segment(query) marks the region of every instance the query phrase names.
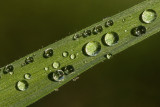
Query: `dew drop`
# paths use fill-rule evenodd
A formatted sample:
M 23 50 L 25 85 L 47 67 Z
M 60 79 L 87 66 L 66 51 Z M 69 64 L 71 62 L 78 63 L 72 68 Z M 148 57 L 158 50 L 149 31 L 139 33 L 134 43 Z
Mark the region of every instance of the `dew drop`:
M 85 30 L 82 35 L 83 35 L 84 38 L 91 35 L 92 34 L 91 30 Z
M 127 19 L 122 19 L 122 22 L 125 22 L 126 20 Z
M 53 90 L 56 92 L 57 92 L 60 90 L 58 89 Z
M 27 90 L 29 85 L 27 81 L 23 80 L 22 81 L 18 81 L 16 84 L 16 87 L 19 91 L 23 91 Z
M 101 44 L 100 43 L 95 41 L 92 41 L 88 43 L 84 46 L 83 52 L 84 50 L 84 54 L 88 55 L 89 56 L 96 56 L 101 50 Z
M 97 34 L 103 31 L 103 27 L 101 26 L 96 26 L 93 30 L 93 34 Z
M 54 69 L 56 69 L 60 67 L 60 63 L 58 62 L 54 62 L 52 65 Z
M 154 22 L 156 20 L 157 16 L 156 12 L 153 10 L 151 9 L 147 9 L 149 10 L 146 10 L 142 13 L 140 17 L 143 22 L 148 24 Z
M 111 53 L 107 53 L 106 57 L 107 59 L 111 59 L 113 55 Z
M 73 59 L 77 58 L 76 57 L 76 55 L 75 54 L 71 54 L 70 58 Z
M 34 62 L 34 58 L 32 57 L 27 57 L 25 61 L 26 64 L 29 64 Z
M 48 58 L 53 56 L 53 50 L 50 48 L 45 50 L 43 56 L 45 57 L 43 58 Z
M 112 46 L 118 42 L 119 41 L 119 37 L 117 33 L 113 32 L 111 32 L 106 34 L 105 34 L 103 38 L 104 43 L 108 46 Z
M 66 51 L 62 53 L 63 58 L 64 57 L 68 57 L 69 53 Z
M 3 71 L 5 75 L 6 74 L 12 72 L 13 72 L 14 68 L 13 65 L 7 65 L 4 69 Z
M 24 76 L 25 79 L 31 79 L 31 74 L 30 73 L 26 73 Z
M 74 72 L 74 67 L 71 65 L 69 65 L 64 67 L 63 66 L 62 70 L 66 76 L 67 75 L 68 75 Z
M 50 69 L 47 67 L 45 67 L 44 70 L 47 71 Z
M 73 40 L 76 40 L 82 36 L 80 34 L 76 34 L 73 36 Z
M 58 70 L 54 72 L 52 76 L 54 81 L 59 82 L 64 80 L 64 72 L 62 70 Z
M 136 37 L 141 36 L 146 33 L 146 28 L 143 26 L 139 26 L 137 27 L 132 29 L 131 33 L 133 34 L 131 35 L 138 36 Z
M 114 23 L 113 20 L 109 20 L 105 23 L 105 27 L 108 27 L 113 26 Z
M 75 77 L 73 80 L 73 82 L 76 82 L 79 78 L 80 77 Z

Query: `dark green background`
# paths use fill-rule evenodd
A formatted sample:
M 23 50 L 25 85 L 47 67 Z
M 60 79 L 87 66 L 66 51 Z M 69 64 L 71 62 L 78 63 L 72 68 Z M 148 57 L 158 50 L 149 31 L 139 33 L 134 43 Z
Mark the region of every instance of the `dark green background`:
M 44 98 L 33 104 L 28 107 L 99 107 L 160 107 L 160 84 L 159 86 L 160 78 L 160 60 L 159 56 L 160 52 L 159 48 L 160 44 L 160 33 L 136 45 L 113 57 L 113 59 L 109 61 L 106 61 L 92 68 L 80 76 L 80 79 L 75 82 L 71 82 L 64 86 L 57 92 L 52 93 Z M 4 0 L 0 2 L 0 66 L 3 66 L 32 52 L 50 44 L 67 36 L 81 29 L 101 20 L 106 17 L 111 16 L 128 8 L 144 0 Z

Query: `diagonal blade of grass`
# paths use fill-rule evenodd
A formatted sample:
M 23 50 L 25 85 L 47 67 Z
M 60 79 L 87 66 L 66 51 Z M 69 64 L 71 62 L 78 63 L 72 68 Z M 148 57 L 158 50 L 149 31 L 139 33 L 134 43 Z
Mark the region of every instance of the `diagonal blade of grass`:
M 50 45 L 12 63 L 14 70 L 13 69 L 14 74 L 10 75 L 12 72 L 4 74 L 4 68 L 6 71 L 6 67 L 1 68 L 0 91 L 0 106 L 26 106 L 38 100 L 66 83 L 75 77 L 79 75 L 88 69 L 97 64 L 105 60 L 106 60 L 106 54 L 108 58 L 112 56 L 149 37 L 156 33 L 160 31 L 160 20 L 159 16 L 160 10 L 159 8 L 160 4 L 160 0 L 147 0 L 131 8 L 111 17 L 97 23 L 76 33 L 76 34 L 84 34 L 80 38 L 74 38 L 75 34 L 69 36 L 55 43 Z M 69 74 L 64 76 L 64 80 L 57 82 L 50 80 L 50 73 L 54 72 L 68 65 L 72 65 L 74 68 L 74 73 Z M 151 23 L 144 23 L 140 17 L 143 11 L 148 10 L 146 9 L 151 9 L 155 11 L 157 15 L 155 20 Z M 107 46 L 104 42 L 104 35 L 109 32 L 115 32 L 118 36 L 117 43 L 112 46 Z M 98 48 L 97 53 L 91 50 L 90 49 L 89 53 L 84 52 L 84 48 L 88 42 L 95 42 L 99 44 L 101 48 Z M 139 26 L 143 26 L 146 30 L 143 35 L 139 36 L 131 34 L 132 29 Z M 44 51 L 47 49 L 53 49 L 53 56 L 48 58 L 44 58 Z M 26 81 L 28 85 L 22 85 L 19 90 L 17 87 L 17 81 Z M 90 36 L 84 37 L 85 33 L 83 32 L 87 30 L 91 30 L 92 34 Z M 53 67 L 53 62 L 60 62 L 60 67 L 55 69 Z M 31 79 L 25 79 L 24 76 L 27 73 L 31 74 Z M 25 63 L 27 57 L 34 57 L 34 61 L 32 64 L 33 59 L 29 59 L 27 63 Z M 105 23 L 109 20 L 113 20 L 113 26 L 112 21 L 108 23 L 108 27 L 105 26 Z M 69 56 L 65 57 L 61 56 L 64 51 L 66 55 L 69 54 Z M 142 33 L 140 31 L 135 34 Z M 97 30 L 95 27 L 100 28 Z M 88 35 L 91 32 L 87 32 Z M 113 43 L 110 40 L 109 43 Z M 102 31 L 101 26 L 103 29 Z

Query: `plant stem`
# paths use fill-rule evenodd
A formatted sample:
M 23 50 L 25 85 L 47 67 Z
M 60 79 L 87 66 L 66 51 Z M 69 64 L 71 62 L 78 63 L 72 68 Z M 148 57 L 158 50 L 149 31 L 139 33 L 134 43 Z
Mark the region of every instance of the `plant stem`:
M 160 0 L 147 0 L 131 8 L 111 17 L 105 19 L 95 24 L 65 38 L 44 48 L 39 50 L 20 59 L 12 63 L 10 67 L 8 66 L 1 68 L 0 75 L 1 76 L 0 81 L 0 107 L 9 106 L 16 107 L 29 105 L 50 93 L 68 82 L 82 73 L 88 69 L 112 56 L 138 43 L 160 31 L 160 16 L 159 18 L 160 10 Z M 145 19 L 147 20 L 141 19 L 141 14 L 146 10 L 154 10 L 153 13 L 156 12 L 155 19 L 148 23 L 151 19 Z M 53 77 L 56 73 L 60 73 L 58 79 Z M 108 34 L 108 37 L 105 42 L 105 35 Z M 68 69 L 68 72 L 72 71 L 72 73 L 66 73 Z M 44 54 L 44 52 L 49 52 L 48 54 Z M 88 42 L 91 45 L 87 45 Z M 53 49 L 50 52 L 49 49 Z M 24 74 L 30 74 L 31 76 Z M 154 14 L 150 16 L 153 17 Z M 60 72 L 61 68 L 63 70 Z

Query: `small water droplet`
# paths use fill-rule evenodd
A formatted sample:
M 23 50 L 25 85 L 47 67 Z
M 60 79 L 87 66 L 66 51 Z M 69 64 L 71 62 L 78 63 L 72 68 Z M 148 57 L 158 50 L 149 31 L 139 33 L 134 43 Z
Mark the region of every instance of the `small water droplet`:
M 80 34 L 76 34 L 73 36 L 73 40 L 76 40 L 82 36 Z
M 58 62 L 54 62 L 52 65 L 54 69 L 56 69 L 60 67 L 60 63 Z
M 73 59 L 77 58 L 76 57 L 76 55 L 75 54 L 71 54 L 70 58 Z
M 25 61 L 26 64 L 29 64 L 34 62 L 34 58 L 32 57 L 27 57 Z
M 60 91 L 58 90 L 60 89 L 55 89 L 56 92 Z
M 127 32 L 127 30 L 124 31 Z
M 82 35 L 83 35 L 84 38 L 91 35 L 92 34 L 91 30 L 85 30 Z
M 48 58 L 53 56 L 53 49 L 50 48 L 45 50 L 43 56 L 45 57 L 43 58 Z
M 93 34 L 97 34 L 103 31 L 103 27 L 101 26 L 96 26 L 93 30 Z
M 66 51 L 62 53 L 63 58 L 64 57 L 68 57 L 69 53 Z
M 108 46 L 112 46 L 116 44 L 119 40 L 119 37 L 117 33 L 113 32 L 108 32 L 110 33 L 105 34 L 103 38 L 104 43 Z
M 108 27 L 113 26 L 114 23 L 113 20 L 109 20 L 105 23 L 105 27 Z
M 88 55 L 89 56 L 96 56 L 101 50 L 101 44 L 100 43 L 95 41 L 92 41 L 88 43 L 84 46 L 83 52 L 84 50 L 84 54 Z
M 64 80 L 64 72 L 62 70 L 58 70 L 52 73 L 54 74 L 52 76 L 54 81 L 59 82 Z
M 146 10 L 142 13 L 140 17 L 142 21 L 143 22 L 148 24 L 154 22 L 155 21 L 157 17 L 157 13 L 153 10 L 151 9 L 147 9 L 149 10 Z
M 31 74 L 30 73 L 26 73 L 24 76 L 25 79 L 31 79 Z
M 131 35 L 138 36 L 136 37 L 141 36 L 146 33 L 146 28 L 143 26 L 139 26 L 137 27 L 132 29 L 131 33 L 133 34 Z
M 69 65 L 64 67 L 63 66 L 62 70 L 66 76 L 67 75 L 68 75 L 74 72 L 74 67 L 71 65 Z
M 19 91 L 23 91 L 27 90 L 29 85 L 27 81 L 23 80 L 22 81 L 18 81 L 16 84 L 16 87 Z
M 44 70 L 47 71 L 50 69 L 47 67 L 45 67 Z
M 107 53 L 106 57 L 107 59 L 111 59 L 113 55 L 111 53 Z
M 14 68 L 13 65 L 7 65 L 4 69 L 3 71 L 5 75 L 6 74 L 10 72 L 13 72 Z
M 76 77 L 72 80 L 75 82 L 80 78 L 78 77 Z

